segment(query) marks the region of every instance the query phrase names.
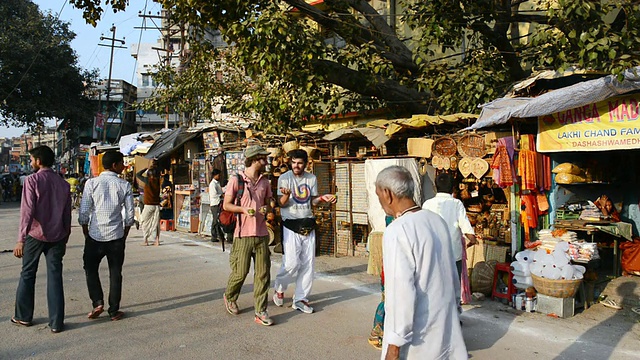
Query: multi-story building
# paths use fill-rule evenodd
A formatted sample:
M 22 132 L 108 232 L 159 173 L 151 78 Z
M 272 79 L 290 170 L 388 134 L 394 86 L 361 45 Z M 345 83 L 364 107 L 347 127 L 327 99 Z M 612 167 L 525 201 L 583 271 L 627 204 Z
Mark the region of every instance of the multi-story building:
M 123 80 L 117 79 L 111 79 L 110 83 L 106 80 L 102 80 L 96 87 L 95 91 L 96 95 L 92 97 L 92 100 L 97 103 L 96 109 L 99 109 L 94 122 L 93 133 L 93 138 L 99 140 L 104 140 L 111 142 L 118 140 L 120 136 L 130 134 L 136 131 L 136 113 L 134 105 L 137 100 L 137 87 Z

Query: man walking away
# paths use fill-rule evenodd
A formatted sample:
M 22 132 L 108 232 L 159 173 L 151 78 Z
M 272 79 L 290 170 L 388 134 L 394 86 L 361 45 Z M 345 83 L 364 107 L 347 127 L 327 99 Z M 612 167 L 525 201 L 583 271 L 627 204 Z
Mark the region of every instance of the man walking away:
M 47 298 L 49 313 L 49 326 L 52 332 L 57 333 L 64 330 L 64 310 L 65 306 L 62 273 L 63 268 L 62 261 L 71 229 L 71 201 L 69 185 L 51 169 L 55 160 L 54 152 L 48 146 L 39 146 L 29 151 L 31 158 L 31 166 L 36 173 L 25 178 L 24 182 L 20 212 L 20 221 L 18 241 L 14 249 L 14 256 L 22 259 L 22 268 L 16 294 L 15 314 L 11 319 L 12 323 L 25 326 L 31 326 L 33 317 L 36 274 L 40 257 L 44 253 L 47 266 Z
M 461 295 L 462 252 L 467 250 L 465 246 L 463 249 L 463 242 L 466 243 L 462 238 L 463 234 L 469 241 L 468 246 L 472 246 L 478 243 L 474 234 L 474 230 L 469 221 L 463 204 L 459 199 L 455 199 L 452 195 L 454 186 L 453 177 L 447 173 L 442 173 L 436 177 L 436 186 L 437 194 L 432 198 L 424 202 L 422 208 L 434 212 L 442 217 L 448 226 L 458 276 L 458 280 L 454 284 L 456 291 L 456 296 L 458 307 L 458 312 L 461 313 L 462 309 L 460 305 Z
M 308 155 L 306 151 L 299 149 L 289 152 L 292 169 L 281 175 L 278 181 L 278 187 L 279 203 L 284 226 L 282 239 L 284 252 L 282 260 L 282 265 L 276 277 L 274 288 L 275 292 L 273 297 L 274 305 L 283 306 L 284 300 L 284 294 L 289 284 L 295 281 L 296 285 L 292 308 L 308 314 L 312 313 L 313 309 L 308 302 L 308 297 L 311 291 L 313 280 L 316 238 L 315 233 L 315 220 L 312 210 L 312 205 L 316 206 L 321 202 L 336 203 L 335 195 L 329 194 L 318 196 L 316 176 L 305 171 L 308 161 Z
M 85 243 L 83 259 L 87 285 L 93 309 L 87 316 L 91 319 L 98 318 L 104 310 L 104 297 L 99 275 L 99 266 L 103 257 L 107 257 L 109 268 L 109 306 L 108 313 L 113 321 L 121 319 L 124 315 L 120 308 L 122 284 L 122 267 L 124 262 L 125 244 L 130 228 L 134 223 L 134 214 L 132 190 L 128 182 L 118 177 L 124 169 L 123 154 L 116 151 L 107 151 L 103 156 L 102 162 L 105 170 L 97 177 L 87 180 L 84 191 L 79 212 L 79 222 L 82 227 L 85 238 Z
M 156 161 L 152 160 L 149 168 L 140 170 L 136 175 L 138 179 L 144 183 L 143 203 L 144 205 L 140 218 L 140 224 L 142 227 L 144 241 L 142 245 L 147 246 L 150 239 L 154 239 L 154 245 L 159 247 L 160 229 L 160 188 L 161 180 Z M 146 176 L 142 175 L 146 170 Z
M 265 216 L 268 210 L 272 194 L 269 180 L 262 174 L 266 165 L 268 152 L 259 145 L 250 145 L 245 150 L 245 164 L 246 170 L 230 178 L 224 200 L 224 208 L 228 211 L 238 214 L 232 250 L 230 257 L 231 272 L 225 293 L 223 297 L 226 309 L 231 315 L 236 315 L 240 312 L 236 303 L 242 286 L 250 268 L 252 257 L 254 260 L 254 293 L 255 323 L 267 326 L 274 324 L 267 312 L 267 299 L 270 282 L 270 252 L 268 246 L 269 239 Z M 240 188 L 239 181 L 243 181 L 242 194 L 240 201 L 240 206 L 236 205 L 236 197 Z
M 213 169 L 212 174 L 212 179 L 209 185 L 209 192 L 210 210 L 212 215 L 211 232 L 211 241 L 216 242 L 220 241 L 224 242 L 224 234 L 222 230 L 221 226 L 219 222 L 220 204 L 222 199 L 223 191 L 219 183 L 221 172 L 219 169 Z
M 454 299 L 456 294 L 451 284 L 456 278 L 453 256 L 446 223 L 435 213 L 421 209 L 413 200 L 415 186 L 411 173 L 403 167 L 391 166 L 381 171 L 376 178 L 376 193 L 386 214 L 394 216 L 395 220 L 385 229 L 383 241 L 383 259 L 385 275 L 385 312 L 383 346 L 381 359 L 449 359 L 460 360 L 468 358 Z

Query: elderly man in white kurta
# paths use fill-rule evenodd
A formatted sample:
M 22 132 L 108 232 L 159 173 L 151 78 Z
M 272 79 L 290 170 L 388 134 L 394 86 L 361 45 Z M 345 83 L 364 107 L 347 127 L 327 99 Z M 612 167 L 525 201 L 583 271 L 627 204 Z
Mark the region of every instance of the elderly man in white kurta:
M 385 315 L 382 359 L 468 359 L 467 353 L 456 309 L 454 288 L 452 284 L 457 278 L 454 259 L 446 225 L 441 217 L 431 211 L 423 210 L 413 201 L 414 183 L 409 170 L 399 166 L 392 166 L 379 173 L 376 182 L 376 193 L 385 212 L 396 218 L 385 230 L 383 244 L 383 260 L 385 272 Z

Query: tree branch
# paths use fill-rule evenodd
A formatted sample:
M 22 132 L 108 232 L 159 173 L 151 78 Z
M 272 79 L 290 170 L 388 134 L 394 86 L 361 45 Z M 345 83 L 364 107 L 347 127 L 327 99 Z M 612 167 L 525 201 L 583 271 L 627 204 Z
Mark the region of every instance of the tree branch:
M 323 74 L 325 81 L 337 85 L 361 95 L 374 97 L 392 102 L 402 102 L 404 107 L 413 114 L 428 113 L 430 98 L 430 93 L 420 92 L 416 89 L 405 86 L 394 80 L 372 76 L 357 71 L 332 61 L 326 60 L 317 60 L 312 64 L 319 74 Z
M 414 65 L 417 70 L 417 67 L 413 62 L 413 53 L 406 46 L 403 42 L 399 40 L 395 31 L 379 13 L 365 0 L 347 0 L 347 2 L 352 8 L 361 13 L 378 32 L 380 38 L 391 50 L 395 54 L 396 54 L 406 62 Z M 326 0 L 329 4 L 337 0 Z
M 509 71 L 510 76 L 513 80 L 525 78 L 526 73 L 522 67 L 520 60 L 516 53 L 516 52 L 508 38 L 491 29 L 487 24 L 481 21 L 476 21 L 469 25 L 474 30 L 482 34 L 486 38 L 488 42 L 495 46 L 501 54 Z
M 382 57 L 390 61 L 396 69 L 408 70 L 416 74 L 420 68 L 413 62 L 411 53 L 396 37 L 396 41 L 401 44 L 404 50 L 395 46 L 388 46 L 386 42 L 375 36 L 368 30 L 360 26 L 354 33 L 354 24 L 349 24 L 345 25 L 345 22 L 334 19 L 328 14 L 301 0 L 283 0 L 290 5 L 296 8 L 302 13 L 308 16 L 322 26 L 332 30 L 337 34 L 346 40 L 356 45 L 361 45 L 368 42 L 372 42 Z M 398 48 L 403 51 L 400 54 L 395 52 Z M 388 39 L 389 43 L 392 40 Z M 370 9 L 375 12 L 373 8 Z M 408 55 L 406 51 L 409 51 Z

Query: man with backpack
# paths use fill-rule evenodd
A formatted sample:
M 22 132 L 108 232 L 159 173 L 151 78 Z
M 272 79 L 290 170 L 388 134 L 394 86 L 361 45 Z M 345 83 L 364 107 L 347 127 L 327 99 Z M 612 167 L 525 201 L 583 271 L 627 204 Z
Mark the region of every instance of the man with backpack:
M 298 149 L 288 153 L 291 160 L 291 169 L 279 177 L 278 186 L 278 197 L 283 223 L 282 238 L 284 254 L 282 260 L 282 264 L 275 281 L 273 301 L 276 306 L 283 306 L 284 300 L 284 293 L 290 283 L 295 282 L 296 286 L 292 308 L 308 314 L 313 313 L 313 308 L 309 306 L 308 299 L 312 286 L 313 280 L 315 249 L 315 220 L 312 210 L 312 206 L 316 206 L 321 202 L 336 203 L 336 197 L 332 194 L 318 195 L 316 176 L 305 171 L 308 161 L 308 155 L 306 151 Z
M 267 299 L 270 282 L 270 252 L 268 246 L 269 237 L 265 218 L 272 195 L 270 183 L 267 177 L 263 175 L 266 165 L 268 152 L 259 145 L 250 145 L 245 150 L 245 164 L 246 170 L 230 177 L 223 204 L 224 210 L 236 214 L 237 218 L 232 251 L 230 257 L 231 272 L 223 298 L 226 310 L 233 315 L 237 315 L 239 311 L 237 301 L 244 281 L 249 272 L 252 258 L 254 259 L 254 291 L 255 323 L 267 326 L 274 324 L 267 312 Z

